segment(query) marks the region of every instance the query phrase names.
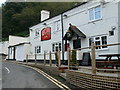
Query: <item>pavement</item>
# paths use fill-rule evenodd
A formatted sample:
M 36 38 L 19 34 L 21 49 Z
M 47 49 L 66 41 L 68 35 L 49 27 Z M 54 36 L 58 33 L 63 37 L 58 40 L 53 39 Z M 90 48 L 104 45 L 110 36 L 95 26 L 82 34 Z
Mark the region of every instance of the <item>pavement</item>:
M 26 67 L 16 64 L 7 62 L 3 62 L 2 65 L 2 88 L 55 88 L 59 89 L 60 87 L 41 74 L 34 70 L 30 68 Z

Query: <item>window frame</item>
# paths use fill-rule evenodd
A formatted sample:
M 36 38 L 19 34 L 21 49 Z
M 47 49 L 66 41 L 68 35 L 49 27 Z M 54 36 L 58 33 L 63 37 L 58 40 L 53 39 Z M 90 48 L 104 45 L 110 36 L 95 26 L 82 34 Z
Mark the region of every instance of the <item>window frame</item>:
M 59 50 L 62 51 L 62 43 L 60 42 L 55 42 L 57 43 L 52 43 L 52 52 L 56 52 L 56 48 L 57 46 Z M 53 47 L 53 45 L 54 45 L 54 46 Z
M 100 5 L 93 7 L 89 9 L 89 20 L 90 22 L 95 21 L 102 19 L 102 10 Z M 100 11 L 96 11 L 99 12 L 100 14 L 99 13 L 100 17 L 101 18 L 96 18 L 96 13 L 95 9 L 97 8 L 98 6 L 100 9 Z M 92 15 L 91 14 L 90 11 L 93 10 L 93 18 L 92 20 L 90 16 Z
M 106 37 L 106 41 L 108 45 L 108 36 L 106 35 L 101 35 L 103 36 L 98 36 L 92 37 L 89 38 L 89 48 L 91 46 L 90 43 L 94 42 L 95 45 L 96 43 L 96 42 L 100 41 L 100 45 L 107 45 L 102 43 L 103 41 L 102 42 L 102 37 Z M 96 50 L 99 50 L 108 49 L 108 46 L 103 47 L 105 46 L 100 47 L 96 48 Z M 99 37 L 99 40 L 94 40 L 98 37 Z M 94 41 L 90 42 L 90 40 L 91 39 Z
M 41 52 L 41 46 L 35 46 L 34 50 L 35 48 L 35 54 L 40 54 Z

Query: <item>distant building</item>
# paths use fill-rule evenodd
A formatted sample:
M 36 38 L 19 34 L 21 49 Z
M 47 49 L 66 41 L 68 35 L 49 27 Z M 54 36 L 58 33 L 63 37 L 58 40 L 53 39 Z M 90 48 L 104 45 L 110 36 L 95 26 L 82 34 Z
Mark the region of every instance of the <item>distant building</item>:
M 8 48 L 9 44 L 8 41 L 3 41 L 5 42 L 0 42 L 0 56 L 2 60 L 7 58 L 8 54 Z
M 29 54 L 30 54 L 30 45 L 29 38 L 27 37 L 11 36 L 10 34 L 9 38 L 9 42 L 8 53 L 8 60 L 24 61 L 26 59 L 26 55 Z

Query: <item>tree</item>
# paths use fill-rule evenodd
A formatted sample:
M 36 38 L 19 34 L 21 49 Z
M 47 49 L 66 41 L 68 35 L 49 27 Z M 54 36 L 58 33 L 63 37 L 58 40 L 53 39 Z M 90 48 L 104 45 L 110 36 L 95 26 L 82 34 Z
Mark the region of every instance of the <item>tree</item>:
M 28 36 L 29 34 L 28 30 L 29 28 L 30 27 L 39 23 L 40 23 L 40 11 L 43 10 L 47 10 L 51 12 L 51 15 L 50 16 L 52 17 L 57 14 L 62 12 L 74 6 L 76 4 L 73 2 L 63 2 L 59 3 L 55 2 L 18 2 L 20 3 L 16 2 L 6 2 L 6 3 L 2 5 L 2 31 L 3 29 L 2 35 L 3 39 L 6 38 L 8 38 L 9 35 L 15 35 L 24 36 Z

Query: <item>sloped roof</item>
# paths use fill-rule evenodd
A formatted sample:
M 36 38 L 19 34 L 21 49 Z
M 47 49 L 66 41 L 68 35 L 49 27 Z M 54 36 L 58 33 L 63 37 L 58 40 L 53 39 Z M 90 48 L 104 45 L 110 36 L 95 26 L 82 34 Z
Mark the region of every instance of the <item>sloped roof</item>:
M 86 38 L 86 35 L 75 26 L 70 24 L 70 26 L 68 30 L 70 31 L 68 32 L 74 33 L 80 37 L 82 38 Z M 67 34 L 65 34 L 65 37 L 64 35 L 63 40 L 68 39 L 67 36 Z M 72 37 L 75 37 L 73 35 L 72 33 Z M 70 37 L 69 41 L 71 39 Z M 66 33 L 67 33 L 67 32 L 66 31 Z
M 70 29 L 80 37 L 85 38 L 86 38 L 86 35 L 75 26 L 74 26 L 70 24 Z

